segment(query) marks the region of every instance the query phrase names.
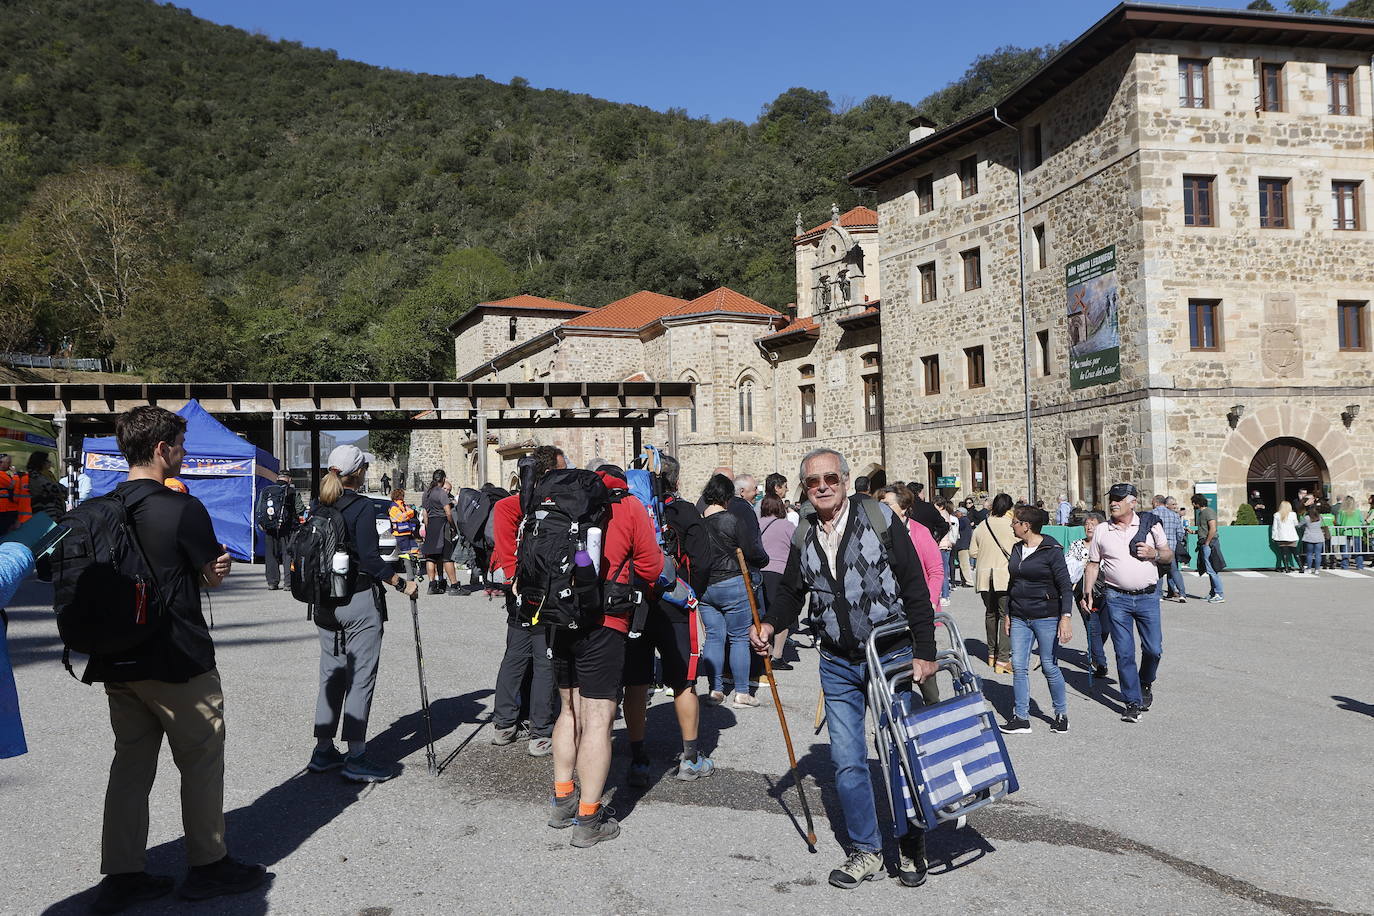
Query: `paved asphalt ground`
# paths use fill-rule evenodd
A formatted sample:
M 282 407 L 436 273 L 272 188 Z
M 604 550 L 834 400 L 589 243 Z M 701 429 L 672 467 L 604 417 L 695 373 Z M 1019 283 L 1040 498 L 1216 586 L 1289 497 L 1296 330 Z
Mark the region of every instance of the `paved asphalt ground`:
M 414 647 L 408 610 L 394 595 L 373 715 L 374 753 L 403 767 L 401 777 L 367 789 L 302 770 L 310 752 L 318 651 L 314 628 L 287 594 L 264 590 L 260 568 L 238 567 L 213 603 L 228 722 L 227 818 L 229 847 L 238 857 L 267 863 L 276 878 L 263 892 L 201 906 L 211 913 L 400 914 L 467 912 L 675 913 L 909 911 L 961 913 L 1310 913 L 1374 911 L 1374 576 L 1226 576 L 1228 604 L 1165 604 L 1165 654 L 1153 709 L 1137 727 L 1119 722 L 1114 682 L 1089 693 L 1080 625 L 1063 655 L 1070 687 L 1071 733 L 1049 733 L 1044 678 L 1032 673 L 1034 734 L 1007 737 L 1023 790 L 973 817 L 965 829 L 943 828 L 931 838 L 932 876 L 920 890 L 886 879 L 846 893 L 827 886 L 826 875 L 842 858 L 826 738 L 812 731 L 818 684 L 813 651 L 803 649 L 796 670 L 780 673 L 780 686 L 817 818 L 818 854 L 809 854 L 791 816 L 797 802 L 771 701 L 751 710 L 705 709 L 702 736 L 721 771 L 695 785 L 664 779 L 643 792 L 624 789 L 626 741 L 617 722 L 612 804 L 624 822 L 621 839 L 582 851 L 543 824 L 552 763 L 489 744 L 492 685 L 505 638 L 501 605 L 481 597 L 425 598 L 421 615 L 442 774 L 427 775 L 420 726 Z M 0 764 L 0 913 L 84 913 L 97 879 L 101 803 L 112 743 L 101 693 L 69 679 L 60 664 L 45 585 L 28 584 L 12 605 L 10 636 L 31 752 Z M 184 870 L 175 768 L 166 750 L 153 796 L 150 870 L 176 875 Z M 670 702 L 660 698 L 650 709 L 651 745 L 661 774 L 675 749 Z M 951 607 L 976 657 L 983 646 L 981 606 L 972 590 L 957 590 Z M 1011 681 L 977 664 L 988 698 L 1005 713 Z M 169 898 L 134 912 L 181 913 L 192 908 Z

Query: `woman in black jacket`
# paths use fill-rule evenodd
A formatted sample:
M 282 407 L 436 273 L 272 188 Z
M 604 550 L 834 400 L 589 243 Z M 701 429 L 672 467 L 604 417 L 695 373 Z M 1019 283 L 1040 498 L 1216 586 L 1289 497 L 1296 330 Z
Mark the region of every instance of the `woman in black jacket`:
M 711 478 L 703 492 L 705 524 L 711 544 L 708 583 L 706 590 L 699 597 L 699 611 L 706 633 L 702 656 L 711 689 L 707 702 L 719 705 L 724 699 L 724 663 L 728 642 L 731 674 L 734 684 L 734 708 L 747 708 L 759 705 L 749 676 L 752 653 L 749 644 L 749 635 L 753 622 L 745 583 L 735 551 L 743 547 L 747 564 L 756 570 L 767 566 L 769 558 L 756 537 L 749 537 L 738 517 L 725 508 L 735 496 L 734 482 L 719 473 Z
M 1037 643 L 1043 672 L 1050 690 L 1055 716 L 1050 729 L 1055 732 L 1068 732 L 1067 703 L 1065 681 L 1055 658 L 1058 645 L 1072 639 L 1073 587 L 1061 545 L 1052 537 L 1040 533 L 1048 520 L 1047 511 L 1033 506 L 1019 506 L 1014 511 L 1012 526 L 1018 542 L 1012 549 L 1008 563 L 1010 577 L 1009 610 L 1005 632 L 1010 636 L 1013 671 L 1014 711 L 1001 728 L 1004 733 L 1029 733 L 1029 664 L 1032 639 Z

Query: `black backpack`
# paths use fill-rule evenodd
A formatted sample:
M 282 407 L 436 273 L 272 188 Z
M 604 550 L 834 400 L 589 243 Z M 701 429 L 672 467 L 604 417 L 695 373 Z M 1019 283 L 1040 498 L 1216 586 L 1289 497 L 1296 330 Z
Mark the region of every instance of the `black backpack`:
M 294 489 L 291 485 L 278 483 L 265 488 L 260 494 L 255 515 L 255 522 L 264 532 L 276 534 L 288 529 L 295 520 L 294 507 L 295 500 Z
M 469 547 L 489 552 L 494 546 L 492 525 L 493 519 L 493 508 L 496 502 L 511 495 L 508 491 L 487 483 L 479 490 L 468 488 L 460 488 L 457 505 L 458 528 L 460 537 Z
M 529 498 L 529 510 L 522 521 L 518 540 L 515 583 L 519 599 L 515 618 L 523 626 L 547 625 L 574 630 L 603 613 L 601 577 L 590 565 L 577 566 L 576 557 L 579 547 L 586 547 L 587 529 L 598 526 L 604 532 L 609 515 L 610 493 L 596 472 L 578 469 L 557 469 L 549 471 L 534 487 Z
M 131 509 L 157 489 L 150 489 L 130 499 L 117 491 L 86 500 L 61 518 L 58 524 L 70 531 L 57 544 L 50 558 L 54 588 L 54 607 L 59 635 L 64 644 L 63 663 L 72 674 L 70 651 L 97 656 L 117 656 L 129 652 L 156 636 L 166 625 L 168 611 L 146 555 L 134 529 Z
M 333 612 L 335 608 L 351 601 L 359 567 L 357 550 L 348 535 L 343 510 L 361 498 L 355 494 L 346 493 L 333 505 L 316 505 L 309 517 L 292 535 L 288 548 L 290 589 L 294 599 L 308 604 L 307 619 L 313 618 L 316 624 L 323 629 L 337 631 L 341 629 Z M 332 558 L 341 545 L 349 557 L 349 570 L 346 581 L 347 598 L 335 598 L 332 594 Z

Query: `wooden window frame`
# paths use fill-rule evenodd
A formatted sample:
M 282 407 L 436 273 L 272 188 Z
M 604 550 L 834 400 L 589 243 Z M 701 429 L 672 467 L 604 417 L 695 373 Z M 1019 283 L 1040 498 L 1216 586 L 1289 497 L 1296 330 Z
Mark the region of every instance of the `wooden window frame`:
M 978 182 L 978 156 L 970 156 L 960 160 L 958 164 L 958 171 L 960 183 L 961 199 L 966 199 L 977 195 L 979 191 Z
M 865 431 L 870 432 L 877 431 L 882 428 L 882 381 L 880 372 L 873 372 L 862 376 L 862 409 L 865 421 Z
M 1221 299 L 1188 299 L 1188 318 L 1190 350 L 1196 352 L 1219 352 L 1224 350 L 1224 324 Z M 1211 346 L 1204 344 L 1209 332 L 1211 337 Z
M 817 438 L 817 433 L 815 384 L 799 386 L 800 402 L 801 438 Z M 810 410 L 810 420 L 807 419 L 808 412 L 807 408 L 809 404 Z
M 924 395 L 936 395 L 941 393 L 940 364 L 940 358 L 937 353 L 921 357 Z
M 1257 111 L 1275 113 L 1284 111 L 1284 67 L 1282 63 L 1260 61 L 1258 65 L 1259 91 Z M 1271 73 L 1274 78 L 1276 86 L 1271 90 L 1269 84 Z
M 925 453 L 927 467 L 926 496 L 928 500 L 933 500 L 938 492 L 938 478 L 944 475 L 943 452 L 937 451 Z
M 1206 59 L 1180 58 L 1178 62 L 1179 86 L 1179 107 L 1191 109 L 1205 109 L 1210 107 L 1209 67 L 1210 61 Z M 1201 95 L 1194 95 L 1192 75 L 1195 69 L 1201 73 Z
M 1215 228 L 1217 224 L 1216 215 L 1216 175 L 1205 175 L 1187 174 L 1183 176 L 1183 187 L 1184 225 L 1193 228 Z
M 981 253 L 981 249 L 976 247 L 961 252 L 963 283 L 963 290 L 968 291 L 982 289 Z
M 964 352 L 966 360 L 966 373 L 967 387 L 971 389 L 987 387 L 986 354 L 983 344 L 964 348 Z
M 1327 66 L 1326 75 L 1328 91 L 1328 114 L 1337 115 L 1357 115 L 1356 96 L 1355 68 Z M 1345 98 L 1344 105 L 1340 100 L 1339 87 L 1343 87 Z
M 1333 209 L 1332 214 L 1332 227 L 1334 231 L 1358 231 L 1362 229 L 1362 182 L 1355 180 L 1333 180 L 1331 184 Z M 1346 190 L 1350 192 L 1347 196 L 1341 193 Z
M 1291 179 L 1284 177 L 1259 177 L 1258 182 L 1258 195 L 1257 208 L 1260 229 L 1292 229 L 1291 210 L 1289 197 L 1290 191 Z M 1275 200 L 1279 204 L 1281 212 L 1278 222 L 1273 215 L 1273 208 Z M 1276 195 L 1272 189 L 1267 187 L 1267 183 L 1278 183 L 1281 193 Z M 1268 215 L 1266 216 L 1266 199 L 1268 203 Z
M 1340 352 L 1366 352 L 1370 350 L 1369 304 L 1367 300 L 1337 300 L 1338 347 Z M 1351 339 L 1352 333 L 1354 338 L 1353 344 Z
M 936 261 L 918 265 L 918 273 L 920 280 L 920 299 L 922 303 L 938 300 L 938 278 Z
M 1085 436 L 1071 440 L 1074 452 L 1078 478 L 1078 488 L 1077 497 L 1090 507 L 1095 507 L 1098 498 L 1102 495 L 1101 478 L 1101 465 L 1102 457 L 1100 436 Z M 1085 479 L 1089 482 L 1089 487 L 1084 487 Z
M 922 215 L 931 212 L 935 209 L 934 203 L 935 199 L 934 192 L 934 175 L 926 175 L 918 178 L 916 184 L 917 208 L 917 215 Z
M 991 493 L 990 463 L 987 447 L 967 449 L 970 467 L 969 482 L 974 491 L 983 490 Z M 978 474 L 981 469 L 982 475 L 982 480 L 978 481 Z

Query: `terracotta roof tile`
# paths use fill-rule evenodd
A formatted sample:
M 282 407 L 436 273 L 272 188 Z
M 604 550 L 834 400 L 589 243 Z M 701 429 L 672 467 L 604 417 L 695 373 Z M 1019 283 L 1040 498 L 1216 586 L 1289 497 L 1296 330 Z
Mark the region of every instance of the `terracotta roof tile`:
M 859 206 L 852 209 L 841 215 L 839 222 L 842 228 L 876 227 L 878 223 L 878 214 L 870 208 Z M 828 229 L 834 221 L 828 219 L 827 221 L 811 229 L 796 237 L 798 239 L 804 239 Z
M 647 291 L 641 291 L 564 322 L 564 327 L 608 328 L 631 330 L 638 330 L 680 307 L 687 304 L 685 300 Z
M 679 307 L 664 317 L 672 317 L 719 312 L 776 317 L 781 317 L 782 313 L 726 287 L 721 287 Z
M 587 307 L 531 295 L 519 295 L 504 299 L 479 303 L 478 307 L 490 306 L 497 307 L 528 309 L 537 309 L 588 312 L 593 310 Z
M 809 317 L 794 318 L 787 325 L 775 332 L 761 337 L 760 340 L 768 340 L 800 334 L 805 334 L 809 335 L 818 333 L 819 327 L 815 319 Z

